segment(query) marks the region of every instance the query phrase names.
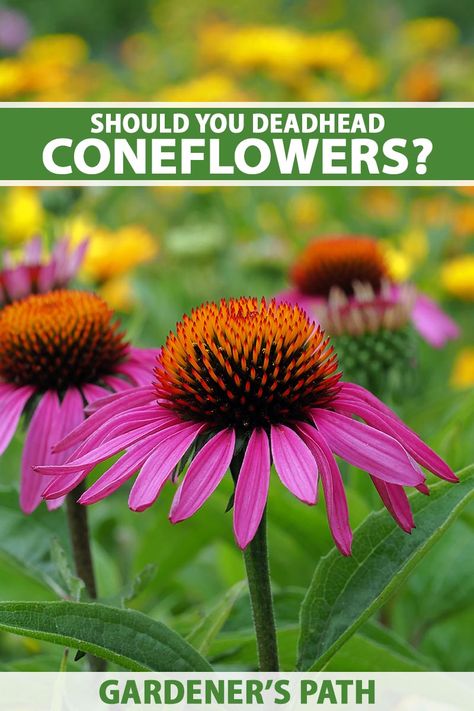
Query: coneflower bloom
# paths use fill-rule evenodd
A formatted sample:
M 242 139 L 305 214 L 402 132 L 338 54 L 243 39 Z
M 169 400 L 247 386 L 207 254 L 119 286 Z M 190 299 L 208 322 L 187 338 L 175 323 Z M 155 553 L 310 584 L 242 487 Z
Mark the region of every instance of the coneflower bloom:
M 126 342 L 106 303 L 94 294 L 77 291 L 58 290 L 45 294 L 31 295 L 0 310 L 0 456 L 11 441 L 23 414 L 28 430 L 22 456 L 20 502 L 25 513 L 31 513 L 41 501 L 41 494 L 46 482 L 32 470 L 33 465 L 64 462 L 69 453 L 51 454 L 52 444 L 71 430 L 84 419 L 84 406 L 111 393 L 146 383 L 157 351 L 143 351 L 132 347 Z M 61 503 L 60 500 L 49 504 L 53 508 Z
M 280 294 L 279 299 L 292 303 L 298 303 L 315 316 L 315 310 L 326 305 L 334 290 L 344 293 L 351 302 L 352 312 L 356 312 L 359 305 L 357 285 L 370 286 L 375 295 L 380 295 L 382 301 L 386 301 L 388 294 L 392 302 L 403 301 L 406 295 L 404 286 L 393 283 L 380 243 L 371 237 L 357 236 L 329 236 L 311 241 L 295 263 L 291 272 L 292 288 Z M 437 304 L 425 294 L 415 291 L 411 306 L 411 322 L 420 335 L 432 346 L 440 348 L 448 341 L 458 337 L 459 329 L 455 322 L 439 308 Z
M 0 268 L 0 309 L 8 304 L 26 297 L 32 294 L 43 293 L 66 287 L 76 274 L 84 257 L 87 246 L 87 240 L 82 241 L 76 248 L 71 250 L 68 239 L 62 239 L 57 242 L 49 259 L 42 260 L 42 241 L 40 237 L 35 237 L 26 246 L 22 257 L 19 261 L 14 259 L 8 251 L 3 252 L 3 268 Z
M 316 326 L 299 306 L 243 298 L 202 305 L 183 318 L 162 348 L 148 385 L 97 402 L 90 417 L 53 448 L 57 454 L 78 446 L 73 456 L 62 465 L 37 468 L 40 473 L 57 476 L 45 491 L 45 498 L 53 498 L 76 486 L 97 464 L 121 452 L 126 451 L 78 500 L 89 505 L 111 494 L 139 471 L 128 498 L 131 510 L 142 511 L 153 505 L 167 481 L 177 479 L 183 463 L 190 463 L 175 496 L 169 517 L 174 524 L 192 516 L 206 501 L 231 467 L 235 483 L 234 510 L 234 532 L 239 546 L 244 549 L 256 533 L 266 505 L 272 461 L 282 484 L 296 497 L 311 506 L 317 502 L 319 478 L 325 496 L 330 526 L 336 543 L 345 555 L 351 552 L 351 532 L 343 483 L 334 454 L 369 472 L 385 505 L 403 529 L 409 532 L 414 525 L 404 487 L 418 487 L 426 492 L 425 477 L 419 465 L 450 481 L 457 481 L 449 467 L 384 405 L 363 388 L 341 382 L 336 355 L 321 328 Z

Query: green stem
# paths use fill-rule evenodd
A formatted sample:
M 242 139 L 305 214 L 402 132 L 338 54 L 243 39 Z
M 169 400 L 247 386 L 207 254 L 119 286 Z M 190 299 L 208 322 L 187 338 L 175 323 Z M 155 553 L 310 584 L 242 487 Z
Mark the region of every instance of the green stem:
M 97 586 L 94 572 L 87 512 L 87 507 L 77 503 L 78 499 L 85 489 L 84 485 L 80 484 L 79 486 L 68 494 L 66 498 L 67 519 L 76 573 L 83 581 L 89 598 L 92 600 L 97 600 Z M 104 671 L 106 668 L 106 662 L 93 656 L 89 655 L 88 658 L 91 671 Z
M 279 666 L 277 642 L 271 587 L 266 534 L 266 513 L 264 512 L 260 525 L 254 538 L 243 552 L 247 575 L 257 644 L 259 667 L 259 671 L 279 671 Z

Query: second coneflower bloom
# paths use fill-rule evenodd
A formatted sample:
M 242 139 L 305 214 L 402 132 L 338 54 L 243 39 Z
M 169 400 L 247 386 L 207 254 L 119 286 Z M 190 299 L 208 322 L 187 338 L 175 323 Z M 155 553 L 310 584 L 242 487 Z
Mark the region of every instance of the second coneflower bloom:
M 0 311 L 0 455 L 9 444 L 23 415 L 28 429 L 22 457 L 20 503 L 26 513 L 33 511 L 40 502 L 42 490 L 47 482 L 33 471 L 33 465 L 60 463 L 71 453 L 51 454 L 51 446 L 59 439 L 84 420 L 84 406 L 115 391 L 121 391 L 148 381 L 148 375 L 157 351 L 143 351 L 132 347 L 127 343 L 106 303 L 94 294 L 79 291 L 57 290 L 49 293 L 33 295 L 9 305 Z M 61 504 L 61 498 L 49 506 Z
M 295 263 L 291 272 L 292 288 L 281 294 L 279 299 L 299 304 L 318 317 L 318 310 L 322 313 L 322 326 L 326 326 L 324 318 L 327 305 L 334 311 L 338 301 L 332 295 L 344 294 L 351 312 L 351 322 L 355 323 L 361 309 L 361 323 L 369 327 L 376 325 L 367 321 L 366 297 L 361 296 L 361 286 L 372 291 L 373 312 L 384 320 L 387 309 L 393 314 L 395 307 L 400 306 L 396 320 L 400 320 L 401 309 L 405 312 L 407 319 L 425 340 L 431 345 L 438 348 L 459 335 L 459 327 L 434 301 L 411 285 L 394 283 L 380 242 L 374 238 L 356 235 L 322 237 L 311 241 Z M 408 299 L 407 286 L 411 293 Z M 386 318 L 390 324 L 390 313 Z
M 310 505 L 317 503 L 319 480 L 324 491 L 329 521 L 336 544 L 345 555 L 350 553 L 352 537 L 343 483 L 334 454 L 369 472 L 384 504 L 403 529 L 409 532 L 414 524 L 404 487 L 417 487 L 426 492 L 425 477 L 419 465 L 450 481 L 457 481 L 448 466 L 382 403 L 362 388 L 340 380 L 336 355 L 326 336 L 298 306 L 243 298 L 202 305 L 179 323 L 158 356 L 154 372 L 148 371 L 149 384 L 129 392 L 117 394 L 95 404 L 91 416 L 54 448 L 58 454 L 78 448 L 66 463 L 38 468 L 39 472 L 56 478 L 46 487 L 45 498 L 52 499 L 75 487 L 97 464 L 121 452 L 126 452 L 79 498 L 82 504 L 92 504 L 109 495 L 138 472 L 129 497 L 130 508 L 142 512 L 155 502 L 166 482 L 177 479 L 184 463 L 190 463 L 173 500 L 170 517 L 173 524 L 192 516 L 207 500 L 230 468 L 235 482 L 234 529 L 238 545 L 244 549 L 256 534 L 266 506 L 272 461 L 281 483 L 297 498 Z

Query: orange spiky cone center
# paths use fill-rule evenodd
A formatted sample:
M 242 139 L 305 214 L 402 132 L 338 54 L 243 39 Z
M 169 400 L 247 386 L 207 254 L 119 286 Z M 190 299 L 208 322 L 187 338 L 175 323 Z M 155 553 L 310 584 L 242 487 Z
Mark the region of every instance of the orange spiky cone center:
M 388 268 L 380 246 L 376 240 L 368 237 L 333 237 L 314 240 L 307 246 L 294 266 L 291 274 L 293 283 L 303 294 L 326 297 L 334 287 L 338 287 L 347 295 L 352 295 L 355 283 L 369 284 L 375 291 L 379 290 L 383 281 L 389 278 Z
M 32 385 L 41 391 L 52 389 L 60 391 L 70 386 L 96 382 L 113 371 L 126 354 L 128 347 L 112 318 L 112 313 L 105 302 L 94 294 L 76 291 L 61 290 L 41 295 L 34 295 L 10 305 L 0 312 L 0 379 L 19 385 Z
M 184 318 L 169 336 L 158 360 L 155 385 L 160 402 L 184 418 L 206 423 L 218 427 L 232 426 L 244 429 L 294 421 L 306 417 L 311 407 L 328 405 L 338 391 L 337 358 L 323 331 L 315 326 L 299 307 L 251 298 L 241 298 L 202 305 Z

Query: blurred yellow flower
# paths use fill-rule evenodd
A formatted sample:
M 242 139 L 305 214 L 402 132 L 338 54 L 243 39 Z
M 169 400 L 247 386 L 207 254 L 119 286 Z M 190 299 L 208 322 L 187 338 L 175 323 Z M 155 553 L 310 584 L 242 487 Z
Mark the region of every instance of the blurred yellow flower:
M 52 65 L 68 68 L 76 67 L 85 61 L 88 56 L 88 48 L 86 42 L 79 36 L 72 34 L 56 34 L 52 35 L 45 35 L 33 38 L 23 47 L 22 54 L 23 58 L 35 64 L 39 64 L 43 66 Z
M 385 221 L 392 221 L 400 214 L 401 206 L 399 193 L 390 187 L 381 186 L 364 188 L 361 194 L 363 207 L 366 212 L 377 219 Z
M 474 234 L 474 204 L 469 203 L 465 203 L 455 207 L 453 217 L 453 230 L 455 234 L 463 237 L 469 235 Z
M 15 59 L 0 59 L 0 100 L 10 99 L 10 98 L 22 93 L 25 88 L 25 74 L 22 63 Z
M 445 290 L 450 294 L 461 299 L 469 301 L 474 300 L 474 254 L 467 254 L 455 258 L 445 263 L 441 270 L 441 282 Z
M 424 18 L 417 18 L 406 23 L 401 30 L 402 40 L 406 42 L 410 50 L 414 53 L 420 53 L 444 50 L 454 45 L 458 39 L 459 31 L 455 24 L 449 19 L 442 17 L 428 17 Z
M 146 228 L 137 224 L 126 225 L 116 230 L 112 230 L 102 226 L 97 226 L 84 217 L 80 217 L 69 224 L 65 232 L 74 244 L 88 237 L 89 244 L 81 270 L 82 275 L 88 280 L 95 284 L 100 285 L 129 273 L 138 266 L 154 258 L 158 251 L 158 244 Z
M 171 102 L 188 101 L 201 102 L 242 101 L 247 98 L 230 76 L 219 72 L 210 72 L 201 76 L 181 84 L 171 85 L 162 89 L 158 94 L 156 98 L 160 101 L 167 101 Z
M 304 37 L 297 31 L 286 27 L 272 26 L 259 26 L 253 25 L 237 28 L 221 23 L 217 23 L 204 28 L 199 36 L 200 53 L 206 63 L 226 66 L 238 71 L 261 70 L 269 70 L 281 67 L 302 67 L 305 62 L 303 53 L 304 47 Z
M 316 229 L 321 217 L 323 209 L 323 205 L 319 196 L 314 193 L 299 193 L 289 199 L 288 206 L 288 211 L 291 222 L 301 229 Z
M 350 32 L 346 30 L 335 30 L 302 37 L 302 52 L 301 61 L 307 66 L 316 70 L 335 69 L 340 68 L 345 69 L 350 61 L 359 54 L 360 50 L 358 43 Z
M 397 282 L 403 282 L 409 277 L 413 270 L 413 262 L 407 254 L 401 250 L 396 248 L 391 244 L 386 242 L 382 242 L 383 251 L 388 267 L 389 273 L 392 279 Z
M 383 81 L 384 77 L 384 73 L 380 62 L 375 59 L 360 55 L 356 55 L 351 61 L 342 68 L 341 76 L 348 90 L 356 95 L 362 95 L 370 93 L 379 88 Z
M 132 286 L 129 280 L 125 277 L 117 277 L 105 282 L 99 289 L 100 294 L 110 306 L 113 310 L 121 311 L 126 313 L 131 311 L 136 302 L 133 292 Z
M 42 229 L 45 218 L 45 214 L 37 190 L 29 187 L 16 187 L 10 189 L 6 194 L 1 204 L 0 215 L 0 225 L 1 237 L 7 244 L 12 245 L 19 244 L 27 240 Z
M 413 262 L 414 264 L 418 264 L 424 261 L 428 255 L 429 249 L 429 239 L 425 230 L 418 228 L 413 228 L 403 233 L 399 237 L 399 243 L 402 250 Z
M 451 384 L 457 388 L 464 388 L 474 386 L 474 347 L 468 347 L 461 350 L 457 356 L 454 364 L 451 376 Z

